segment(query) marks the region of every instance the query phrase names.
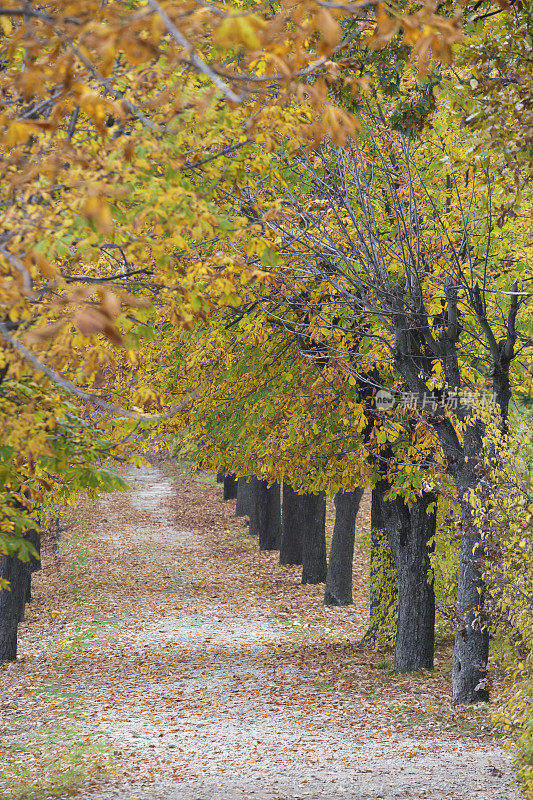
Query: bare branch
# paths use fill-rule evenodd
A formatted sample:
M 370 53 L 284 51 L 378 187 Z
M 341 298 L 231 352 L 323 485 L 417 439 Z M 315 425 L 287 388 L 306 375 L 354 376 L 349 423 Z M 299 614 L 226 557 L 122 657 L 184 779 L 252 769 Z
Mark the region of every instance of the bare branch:
M 157 13 L 164 23 L 169 32 L 179 45 L 190 53 L 190 61 L 197 71 L 203 74 L 210 79 L 213 84 L 219 89 L 228 100 L 235 103 L 241 103 L 244 98 L 240 95 L 236 93 L 198 56 L 194 52 L 191 44 L 178 29 L 162 7 L 156 0 L 146 0 L 152 9 Z

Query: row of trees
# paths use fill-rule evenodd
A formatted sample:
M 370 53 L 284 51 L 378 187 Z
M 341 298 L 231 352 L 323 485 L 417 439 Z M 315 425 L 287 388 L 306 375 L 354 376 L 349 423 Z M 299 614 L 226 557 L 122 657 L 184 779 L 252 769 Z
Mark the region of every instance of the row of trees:
M 212 467 L 220 456 L 239 474 L 249 472 L 250 461 L 271 480 L 299 480 L 299 488 L 350 491 L 365 485 L 379 486 L 387 504 L 383 517 L 399 578 L 399 621 L 421 629 L 410 633 L 412 641 L 430 641 L 434 615 L 427 578 L 438 490 L 448 475 L 453 481 L 460 514 L 461 549 L 457 595 L 458 627 L 454 654 L 453 692 L 456 703 L 487 698 L 488 628 L 483 619 L 482 541 L 486 532 L 472 514 L 473 497 L 495 492 L 489 472 L 498 464 L 492 448 L 486 449 L 487 413 L 492 409 L 500 436 L 506 435 L 512 387 L 523 392 L 523 364 L 513 373 L 515 357 L 530 347 L 530 293 L 517 280 L 527 274 L 528 231 L 523 240 L 512 225 L 496 227 L 494 216 L 494 177 L 488 169 L 479 175 L 457 166 L 462 140 L 443 142 L 442 131 L 422 142 L 393 129 L 382 104 L 369 102 L 359 116 L 361 130 L 356 142 L 324 146 L 310 155 L 302 151 L 280 161 L 279 173 L 253 201 L 264 210 L 253 222 L 271 233 L 273 266 L 263 265 L 269 279 L 251 287 L 231 316 L 225 314 L 196 336 L 185 338 L 185 381 L 199 382 L 206 370 L 217 371 L 200 401 L 185 416 L 187 426 L 202 443 L 201 463 Z M 336 444 L 342 451 L 326 453 L 317 384 L 325 384 L 329 410 L 341 407 L 349 428 Z M 294 381 L 304 359 L 312 362 L 308 381 L 301 383 L 289 408 L 275 375 Z M 393 415 L 375 408 L 377 390 L 409 401 Z M 429 665 L 432 659 L 412 660 L 397 653 L 396 665 Z M 231 197 L 239 213 L 243 192 L 234 192 Z M 280 428 L 291 428 L 286 445 L 280 443 Z M 352 471 L 346 476 L 345 453 L 350 452 Z M 237 256 L 253 265 L 242 245 Z M 216 329 L 220 338 L 205 345 Z M 276 423 L 265 407 L 265 393 Z M 191 369 L 201 352 L 200 369 Z M 425 612 L 409 612 L 419 603 Z M 311 440 L 308 429 L 316 430 L 316 441 Z M 241 350 L 253 342 L 252 352 Z
M 393 502 L 385 499 L 389 487 L 380 482 L 372 491 L 371 525 L 374 541 L 371 552 L 370 596 L 375 598 L 368 630 L 362 640 L 368 644 L 395 644 L 394 666 L 397 671 L 413 671 L 434 668 L 435 596 L 429 556 L 430 544 L 436 532 L 436 495 L 426 492 L 422 502 L 417 502 L 414 511 L 400 498 Z M 236 482 L 237 516 L 249 516 L 250 534 L 257 534 L 260 550 L 279 550 L 280 565 L 302 565 L 302 584 L 325 584 L 324 605 L 345 606 L 353 604 L 352 578 L 356 520 L 364 490 L 340 491 L 334 496 L 335 520 L 328 562 L 326 538 L 326 492 L 306 493 L 297 492 L 289 483 L 283 483 L 282 504 L 278 482 L 269 486 L 266 480 L 243 477 Z M 419 528 L 426 533 L 421 546 L 411 533 Z M 385 523 L 388 514 L 396 517 L 391 525 Z M 408 542 L 400 542 L 399 531 L 408 537 Z M 224 490 L 224 499 L 231 499 L 233 493 Z M 382 538 L 386 530 L 389 535 L 386 541 Z M 233 477 L 225 477 L 225 481 L 236 481 Z M 429 502 L 433 507 L 427 515 Z
M 385 529 L 396 567 L 399 590 L 397 666 L 410 668 L 401 651 L 430 661 L 433 599 L 426 568 L 441 569 L 432 549 L 436 493 L 459 511 L 460 553 L 453 691 L 457 703 L 486 698 L 488 629 L 484 615 L 494 593 L 483 576 L 491 538 L 495 508 L 508 444 L 525 423 L 509 410 L 511 397 L 527 397 L 530 390 L 531 92 L 531 3 L 353 4 L 314 0 L 266 5 L 253 2 L 78 3 L 54 1 L 45 8 L 0 8 L 2 106 L 0 110 L 0 411 L 4 440 L 0 449 L 2 512 L 0 542 L 6 576 L 12 556 L 37 557 L 28 535 L 61 502 L 72 502 L 80 491 L 110 490 L 121 483 L 103 464 L 106 458 L 130 460 L 158 426 L 162 436 L 187 430 L 199 465 L 257 479 L 285 485 L 314 499 L 318 519 L 324 492 L 344 499 L 346 519 L 361 487 L 373 488 L 375 531 Z M 391 607 L 391 581 L 375 579 L 371 599 L 377 629 L 386 625 L 378 610 Z M 349 524 L 329 563 L 337 577 L 349 567 Z M 376 535 L 374 574 L 391 573 L 392 558 Z M 380 390 L 397 402 L 393 413 L 375 401 Z M 23 596 L 13 572 L 2 580 Z M 512 572 L 515 556 L 503 561 Z

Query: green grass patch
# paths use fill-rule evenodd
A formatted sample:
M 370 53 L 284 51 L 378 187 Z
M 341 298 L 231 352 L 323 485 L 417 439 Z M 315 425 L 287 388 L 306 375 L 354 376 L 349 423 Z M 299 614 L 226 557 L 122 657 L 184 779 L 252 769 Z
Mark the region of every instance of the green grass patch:
M 120 617 L 102 617 L 83 620 L 78 623 L 77 628 L 69 642 L 64 649 L 68 653 L 78 650 L 84 650 L 104 643 L 110 638 L 120 621 Z
M 310 683 L 313 687 L 318 689 L 321 691 L 331 691 L 335 688 L 331 681 L 314 681 Z
M 17 714 L 16 723 L 18 728 L 24 728 L 26 723 L 30 724 L 29 730 L 23 731 L 9 740 L 0 750 L 0 796 L 5 800 L 50 800 L 72 794 L 81 788 L 88 779 L 95 780 L 103 778 L 113 766 L 113 756 L 110 746 L 82 732 L 78 725 L 62 721 L 38 726 L 32 719 L 28 720 Z
M 60 540 L 57 553 L 64 559 L 66 566 L 64 576 L 68 584 L 68 590 L 71 597 L 80 606 L 84 604 L 86 589 L 88 585 L 87 566 L 95 554 L 97 543 L 97 537 L 90 524 L 80 517 L 76 517 L 68 532 L 68 536 Z
M 99 645 L 111 636 L 119 621 L 118 617 L 87 615 L 89 599 L 93 600 L 89 565 L 95 553 L 97 537 L 90 523 L 77 513 L 58 547 L 63 563 L 63 571 L 69 601 L 79 609 L 73 624 L 63 631 L 50 657 L 51 669 L 46 675 L 40 674 L 29 684 L 21 672 L 21 678 L 26 687 L 12 702 L 5 717 L 6 727 L 0 746 L 0 797 L 4 800 L 56 800 L 72 795 L 82 788 L 106 777 L 114 766 L 113 748 L 111 743 L 89 731 L 85 723 L 85 707 L 69 680 L 72 662 L 80 651 Z
M 48 680 L 35 688 L 32 693 L 39 695 L 39 704 L 30 711 L 21 706 L 14 709 L 6 718 L 6 729 L 0 750 L 0 797 L 4 800 L 58 800 L 74 793 L 89 781 L 94 782 L 104 778 L 114 766 L 114 756 L 111 744 L 86 731 L 82 719 L 83 709 L 75 693 L 62 687 L 60 679 L 54 672 Z

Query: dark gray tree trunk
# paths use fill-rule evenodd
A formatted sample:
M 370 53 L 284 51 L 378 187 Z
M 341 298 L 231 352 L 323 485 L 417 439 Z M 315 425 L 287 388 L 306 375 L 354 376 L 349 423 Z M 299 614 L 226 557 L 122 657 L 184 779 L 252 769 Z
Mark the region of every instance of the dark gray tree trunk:
M 467 499 L 462 502 L 462 529 L 457 598 L 457 610 L 458 622 L 455 638 L 452 674 L 452 697 L 455 704 L 486 702 L 490 698 L 487 687 L 487 672 L 489 649 L 489 635 L 480 612 L 484 599 L 484 586 L 480 566 L 482 555 L 479 533 L 473 524 L 471 510 Z
M 237 497 L 237 478 L 233 475 L 225 475 L 223 482 L 223 497 L 224 501 L 234 499 Z
M 0 559 L 0 578 L 10 582 L 10 590 L 5 589 L 0 591 L 0 663 L 15 660 L 17 656 L 17 632 L 18 624 L 23 617 L 24 606 L 27 592 L 27 585 L 30 572 L 29 562 L 23 562 L 16 557 L 3 555 Z
M 326 500 L 324 491 L 316 494 L 307 494 L 302 504 L 302 513 L 301 524 L 303 537 L 302 559 L 303 563 L 302 576 L 302 584 L 316 584 L 325 582 L 327 574 L 327 562 L 325 532 Z
M 246 477 L 238 477 L 237 493 L 236 516 L 250 516 L 250 511 L 252 503 L 253 485 L 252 481 Z
M 26 603 L 31 602 L 32 596 L 31 590 L 32 580 L 32 574 L 41 569 L 40 550 L 40 536 L 38 532 L 32 529 L 27 535 L 27 537 L 37 552 L 39 557 L 30 556 L 28 581 L 27 582 Z
M 488 701 L 487 674 L 489 651 L 489 635 L 483 615 L 485 588 L 481 568 L 483 553 L 481 545 L 482 533 L 472 513 L 470 493 L 478 493 L 484 458 L 481 427 L 478 422 L 466 428 L 463 442 L 459 441 L 456 433 L 445 419 L 437 428 L 441 443 L 450 463 L 449 470 L 453 476 L 461 509 L 461 540 L 456 609 L 457 617 L 452 674 L 452 697 L 454 704 L 474 703 Z M 504 398 L 501 402 L 502 411 L 507 402 Z
M 282 529 L 280 551 L 280 564 L 285 565 L 302 565 L 303 540 L 301 524 L 301 503 L 306 496 L 298 494 L 288 483 L 284 482 L 283 487 L 282 522 Z
M 250 477 L 250 484 L 249 509 L 249 533 L 252 535 L 259 535 L 259 530 L 260 516 L 259 512 L 256 512 L 256 503 L 260 498 L 260 493 L 256 489 L 256 485 L 258 482 L 258 477 Z
M 382 516 L 389 543 L 396 565 L 398 577 L 398 614 L 394 664 L 397 671 L 412 671 L 420 669 L 433 669 L 434 652 L 435 600 L 430 562 L 431 541 L 436 531 L 436 513 L 437 495 L 433 492 L 424 492 L 413 503 L 410 509 L 401 496 L 388 501 L 382 500 Z M 386 483 L 381 481 L 383 491 L 380 497 L 391 487 Z
M 396 634 L 398 599 L 397 569 L 390 548 L 385 531 L 385 526 L 382 515 L 382 501 L 383 487 L 379 484 L 372 489 L 371 512 L 370 578 L 369 583 L 369 625 L 361 644 L 377 646 L 389 646 L 394 644 Z
M 220 471 L 216 473 L 216 479 L 217 483 L 223 483 L 224 481 L 224 472 L 222 471 Z
M 336 514 L 326 581 L 324 601 L 325 605 L 342 606 L 353 604 L 352 587 L 352 574 L 356 519 L 361 499 L 363 495 L 363 489 L 359 489 L 349 492 L 338 492 L 335 497 Z
M 250 515 L 250 533 L 259 536 L 259 545 L 261 550 L 279 550 L 281 534 L 281 511 L 280 484 L 276 483 L 269 487 L 267 481 L 254 479 L 252 483 L 252 503 Z

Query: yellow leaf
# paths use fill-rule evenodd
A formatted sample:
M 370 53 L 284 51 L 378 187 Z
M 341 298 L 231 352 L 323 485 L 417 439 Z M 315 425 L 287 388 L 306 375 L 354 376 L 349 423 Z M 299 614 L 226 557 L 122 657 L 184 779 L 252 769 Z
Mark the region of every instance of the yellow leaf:
M 230 46 L 240 44 L 255 50 L 261 48 L 261 43 L 258 33 L 267 25 L 261 18 L 255 15 L 248 15 L 246 16 L 231 16 L 226 18 L 218 28 L 215 34 L 215 38 L 218 43 L 224 46 Z
M 34 130 L 32 125 L 21 121 L 15 121 L 10 124 L 4 137 L 4 141 L 9 148 L 20 144 L 25 144 L 31 136 Z
M 93 222 L 99 231 L 103 233 L 111 233 L 113 226 L 112 216 L 107 202 L 104 197 L 93 196 L 89 196 L 85 202 L 83 208 L 83 212 L 88 219 Z
M 324 54 L 332 51 L 339 42 L 341 38 L 341 28 L 339 24 L 328 9 L 321 7 L 317 15 L 317 24 L 322 36 L 322 40 L 320 48 L 320 52 Z
M 3 15 L 0 19 L 0 30 L 7 36 L 11 35 L 13 28 L 12 24 L 9 18 Z

